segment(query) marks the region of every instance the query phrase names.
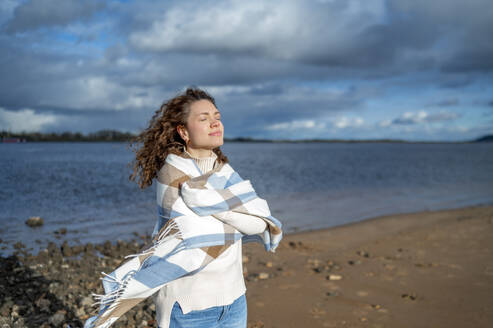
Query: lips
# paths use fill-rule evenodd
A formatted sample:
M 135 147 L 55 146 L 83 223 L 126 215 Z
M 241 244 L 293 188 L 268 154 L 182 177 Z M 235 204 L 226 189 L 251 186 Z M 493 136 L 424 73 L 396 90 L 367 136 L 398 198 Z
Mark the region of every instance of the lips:
M 221 136 L 221 132 L 220 131 L 216 131 L 216 132 L 211 133 L 208 135 L 213 136 Z

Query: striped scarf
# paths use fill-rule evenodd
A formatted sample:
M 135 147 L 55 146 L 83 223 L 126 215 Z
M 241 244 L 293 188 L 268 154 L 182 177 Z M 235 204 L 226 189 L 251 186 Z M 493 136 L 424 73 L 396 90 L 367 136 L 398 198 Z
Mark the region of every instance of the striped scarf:
M 108 327 L 134 306 L 156 292 L 166 284 L 183 276 L 195 274 L 220 255 L 239 239 L 243 242 L 258 242 L 264 245 L 266 251 L 274 252 L 282 237 L 281 223 L 272 216 L 266 201 L 258 197 L 249 180 L 244 180 L 226 163 L 220 164 L 206 174 L 202 174 L 195 162 L 187 153 L 180 155 L 169 154 L 157 177 L 157 197 L 159 217 L 153 232 L 153 244 L 141 253 L 127 256 L 130 260 L 126 261 L 109 274 L 104 274 L 102 281 L 105 293 L 101 295 L 92 294 L 100 305 L 99 313 L 85 322 L 84 328 Z M 266 221 L 267 227 L 263 233 L 252 235 L 244 235 L 234 227 L 221 221 L 215 214 L 226 211 L 233 211 L 258 217 Z

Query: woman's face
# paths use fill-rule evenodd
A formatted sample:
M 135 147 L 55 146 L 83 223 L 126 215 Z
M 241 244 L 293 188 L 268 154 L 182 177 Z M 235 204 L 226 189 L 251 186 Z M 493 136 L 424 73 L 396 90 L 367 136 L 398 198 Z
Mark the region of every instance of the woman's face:
M 187 141 L 187 148 L 194 150 L 211 150 L 220 146 L 223 145 L 223 137 L 224 129 L 220 120 L 221 116 L 217 108 L 208 100 L 200 100 L 190 104 L 190 110 L 186 125 L 178 127 L 178 131 L 183 139 Z

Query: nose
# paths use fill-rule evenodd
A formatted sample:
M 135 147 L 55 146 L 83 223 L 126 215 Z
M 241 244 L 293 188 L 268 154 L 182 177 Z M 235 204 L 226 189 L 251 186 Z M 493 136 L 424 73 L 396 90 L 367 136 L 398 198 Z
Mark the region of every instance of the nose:
M 214 118 L 213 118 L 211 122 L 211 127 L 215 127 L 219 125 L 219 120 L 218 120 Z

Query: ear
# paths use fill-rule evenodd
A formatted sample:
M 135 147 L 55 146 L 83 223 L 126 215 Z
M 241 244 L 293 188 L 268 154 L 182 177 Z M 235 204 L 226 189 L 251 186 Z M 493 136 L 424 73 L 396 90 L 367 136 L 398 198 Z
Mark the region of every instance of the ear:
M 178 127 L 177 125 L 177 130 L 179 134 L 184 141 L 186 141 L 188 137 L 188 132 L 184 126 L 183 125 L 179 125 Z

